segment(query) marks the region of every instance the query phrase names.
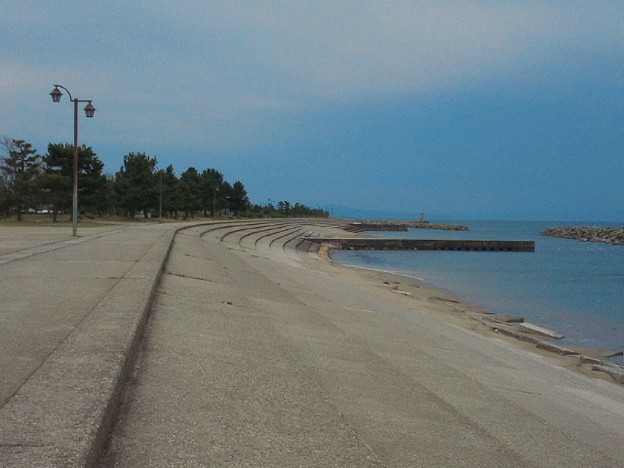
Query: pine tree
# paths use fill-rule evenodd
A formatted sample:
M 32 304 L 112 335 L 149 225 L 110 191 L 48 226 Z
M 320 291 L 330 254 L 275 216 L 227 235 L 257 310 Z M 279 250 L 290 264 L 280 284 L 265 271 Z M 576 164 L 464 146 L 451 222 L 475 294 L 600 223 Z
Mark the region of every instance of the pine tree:
M 49 144 L 47 154 L 43 158 L 46 167 L 42 179 L 42 187 L 45 192 L 45 199 L 48 204 L 52 205 L 54 222 L 59 211 L 66 211 L 70 209 L 72 204 L 73 166 L 73 145 L 67 144 Z M 96 212 L 100 214 L 107 208 L 106 204 L 108 199 L 107 192 L 108 187 L 106 176 L 102 173 L 104 165 L 91 147 L 84 146 L 78 147 L 78 183 L 80 210 L 88 212 Z
M 230 210 L 234 212 L 234 214 L 238 215 L 242 212 L 246 211 L 249 207 L 250 203 L 247 192 L 242 182 L 238 181 L 233 184 L 232 189 L 229 196 L 229 204 Z
M 37 194 L 37 179 L 41 171 L 41 158 L 35 149 L 28 143 L 23 140 L 14 140 L 5 138 L 2 144 L 5 148 L 7 152 L 7 156 L 0 158 L 0 169 L 4 183 L 4 189 L 6 192 L 7 201 L 8 206 L 14 208 L 18 221 L 22 221 L 22 217 L 23 211 L 35 205 L 35 198 Z
M 191 167 L 181 174 L 179 182 L 179 192 L 181 207 L 185 212 L 186 218 L 193 217 L 193 213 L 201 208 L 201 196 L 200 192 L 201 178 L 199 172 L 193 167 Z
M 151 158 L 145 154 L 141 153 L 130 153 L 124 157 L 124 164 L 115 175 L 115 191 L 118 202 L 130 218 L 134 218 L 136 211 L 139 210 L 143 211 L 144 217 L 147 218 L 149 210 L 157 205 L 158 201 L 158 186 L 156 166 L 157 162 L 157 158 Z
M 217 212 L 224 208 L 225 189 L 224 184 L 224 177 L 222 173 L 215 169 L 206 169 L 201 174 L 201 182 L 200 184 L 202 208 L 205 216 L 209 210 L 212 218 L 214 218 Z

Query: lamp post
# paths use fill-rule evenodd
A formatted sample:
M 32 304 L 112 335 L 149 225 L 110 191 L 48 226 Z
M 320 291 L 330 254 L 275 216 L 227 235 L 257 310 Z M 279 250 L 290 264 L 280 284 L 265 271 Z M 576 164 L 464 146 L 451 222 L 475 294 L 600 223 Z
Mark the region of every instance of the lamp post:
M 216 194 L 219 189 L 218 188 L 215 183 L 212 188 L 213 188 L 213 210 L 212 214 L 213 218 L 216 218 Z
M 60 102 L 61 96 L 64 94 L 58 89 L 60 88 L 66 91 L 71 101 L 74 105 L 74 127 L 73 160 L 73 184 L 72 217 L 72 225 L 73 237 L 77 237 L 78 209 L 78 104 L 82 102 L 87 104 L 84 108 L 86 117 L 91 118 L 93 117 L 96 109 L 92 104 L 92 100 L 83 100 L 72 97 L 68 89 L 55 83 L 54 88 L 50 94 L 54 103 Z
M 163 170 L 158 168 L 156 165 L 156 167 L 158 170 L 159 182 L 159 222 L 162 223 L 163 221 Z

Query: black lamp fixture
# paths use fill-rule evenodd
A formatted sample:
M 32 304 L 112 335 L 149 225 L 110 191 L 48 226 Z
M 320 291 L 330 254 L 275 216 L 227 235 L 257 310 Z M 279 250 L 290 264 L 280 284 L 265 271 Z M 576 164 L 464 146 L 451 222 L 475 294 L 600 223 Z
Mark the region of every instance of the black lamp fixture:
M 84 107 L 84 111 L 87 118 L 92 118 L 96 110 L 91 100 L 84 100 L 73 98 L 68 89 L 61 85 L 55 84 L 54 89 L 50 92 L 53 102 L 59 103 L 63 94 L 59 88 L 63 89 L 68 95 L 71 101 L 74 105 L 74 133 L 73 156 L 73 175 L 72 218 L 73 236 L 77 238 L 78 206 L 78 122 L 78 104 L 82 102 L 88 104 Z
M 55 87 L 51 93 L 50 91 L 50 94 L 52 97 L 53 102 L 57 103 L 60 102 L 61 96 L 62 96 L 62 92 L 57 88 L 59 87 Z
M 90 118 L 94 117 L 96 109 L 92 104 L 92 100 L 86 100 L 74 99 L 66 88 L 60 85 L 54 85 L 54 89 L 50 92 L 53 102 L 56 103 L 60 102 L 61 98 L 63 94 L 59 89 L 59 87 L 65 90 L 68 94 L 71 102 L 87 102 L 87 104 L 83 109 L 85 113 L 86 117 Z

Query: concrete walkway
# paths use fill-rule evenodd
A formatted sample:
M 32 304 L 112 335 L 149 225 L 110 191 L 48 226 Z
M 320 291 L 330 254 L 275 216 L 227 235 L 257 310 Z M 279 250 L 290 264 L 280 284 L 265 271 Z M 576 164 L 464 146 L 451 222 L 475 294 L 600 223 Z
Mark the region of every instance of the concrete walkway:
M 471 467 L 624 467 L 624 389 L 616 385 L 589 378 L 554 365 L 507 342 L 484 337 L 428 318 L 421 308 L 430 306 L 359 279 L 358 274 L 309 258 L 295 238 L 304 230 L 276 225 L 217 229 L 207 226 L 190 229 L 178 235 L 146 334 L 145 344 L 106 457 L 101 460 L 102 467 Z
M 0 227 L 0 259 L 4 264 L 10 259 L 21 257 L 31 256 L 35 253 L 48 249 L 56 249 L 68 244 L 79 243 L 89 239 L 95 236 L 119 230 L 122 226 L 115 224 L 103 225 L 99 227 L 79 228 L 79 237 L 75 238 L 71 237 L 71 227 L 65 227 L 13 226 L 6 226 Z
M 580 375 L 512 344 L 432 319 L 442 306 L 422 298 L 400 295 L 382 283 L 383 274 L 356 272 L 320 260 L 301 236 L 335 234 L 337 223 L 317 221 L 259 220 L 248 222 L 216 222 L 205 225 L 148 225 L 93 232 L 82 230 L 80 239 L 26 239 L 0 258 L 0 467 L 294 467 L 447 467 L 451 466 L 542 467 L 624 467 L 624 391 L 621 386 Z M 0 227 L 0 243 L 9 238 Z
M 132 364 L 133 350 L 140 335 L 177 225 L 152 225 L 130 227 L 82 228 L 79 238 L 71 238 L 69 230 L 37 228 L 0 228 L 0 298 L 0 467 L 48 467 L 87 466 L 94 461 L 106 438 L 124 378 Z

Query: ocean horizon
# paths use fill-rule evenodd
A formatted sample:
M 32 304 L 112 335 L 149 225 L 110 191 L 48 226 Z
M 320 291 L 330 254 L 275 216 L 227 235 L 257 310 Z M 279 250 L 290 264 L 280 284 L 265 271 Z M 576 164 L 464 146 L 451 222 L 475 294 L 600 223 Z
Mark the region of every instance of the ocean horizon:
M 624 224 L 608 222 L 508 221 L 435 220 L 436 222 L 466 225 L 469 231 L 447 231 L 410 228 L 408 232 L 369 232 L 373 235 L 390 238 L 535 240 L 535 252 L 385 251 L 334 251 L 331 256 L 337 263 L 393 273 L 420 279 L 429 285 L 452 293 L 478 306 L 484 307 L 494 313 L 520 315 L 527 321 L 548 328 L 566 336 L 561 340 L 552 340 L 557 343 L 618 351 L 624 350 L 624 246 L 611 245 L 541 236 L 541 232 L 551 226 L 591 226 L 618 227 Z M 624 366 L 624 357 L 609 359 Z

